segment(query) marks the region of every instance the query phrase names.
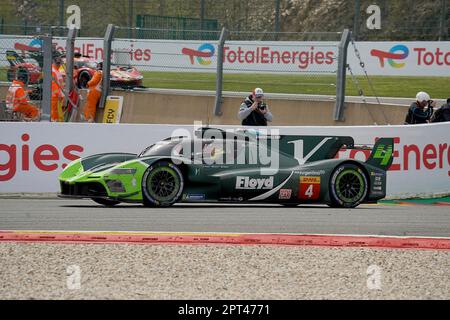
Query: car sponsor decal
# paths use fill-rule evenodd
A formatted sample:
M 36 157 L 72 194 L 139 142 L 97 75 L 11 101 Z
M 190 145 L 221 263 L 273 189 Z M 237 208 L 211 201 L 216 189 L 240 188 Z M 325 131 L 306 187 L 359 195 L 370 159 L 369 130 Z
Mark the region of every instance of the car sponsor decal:
M 320 195 L 321 176 L 310 176 L 306 177 L 302 176 L 301 178 L 300 176 L 300 184 L 299 189 L 298 198 L 302 199 L 311 200 L 315 200 L 319 199 Z
M 205 200 L 205 194 L 185 194 L 184 196 L 184 200 L 198 201 Z
M 291 199 L 292 193 L 292 189 L 280 189 L 279 198 L 281 200 L 287 200 Z
M 373 180 L 372 189 L 372 193 L 375 194 L 382 194 L 383 189 L 383 185 L 384 179 L 383 180 L 384 175 L 383 173 L 373 172 L 371 172 L 372 182 Z
M 266 178 L 251 178 L 247 176 L 237 176 L 236 179 L 236 184 L 235 186 L 236 190 L 268 190 L 273 189 L 274 183 L 274 178 L 273 176 Z
M 242 197 L 223 197 L 218 199 L 221 201 L 234 202 L 240 202 L 244 201 L 244 198 Z
M 257 201 L 264 200 L 277 193 L 291 178 L 294 173 L 295 172 L 291 172 L 291 174 L 279 185 L 275 188 L 256 197 L 249 199 L 249 201 Z
M 300 176 L 321 176 L 326 174 L 325 170 L 319 170 L 315 171 L 295 171 L 294 173 L 299 175 Z

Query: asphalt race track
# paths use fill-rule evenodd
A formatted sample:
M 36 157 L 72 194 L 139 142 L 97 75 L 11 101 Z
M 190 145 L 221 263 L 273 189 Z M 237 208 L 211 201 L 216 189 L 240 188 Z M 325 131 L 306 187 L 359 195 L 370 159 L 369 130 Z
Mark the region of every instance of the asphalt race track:
M 278 205 L 231 205 L 179 204 L 169 208 L 145 208 L 139 205 L 122 205 L 112 208 L 102 207 L 89 200 L 31 199 L 8 199 L 2 198 L 0 206 L 0 230 L 118 231 L 191 232 L 267 233 L 326 234 L 409 236 L 440 237 L 450 237 L 450 214 L 448 206 L 363 205 L 355 209 L 333 209 L 326 206 L 301 206 L 294 208 L 289 208 Z

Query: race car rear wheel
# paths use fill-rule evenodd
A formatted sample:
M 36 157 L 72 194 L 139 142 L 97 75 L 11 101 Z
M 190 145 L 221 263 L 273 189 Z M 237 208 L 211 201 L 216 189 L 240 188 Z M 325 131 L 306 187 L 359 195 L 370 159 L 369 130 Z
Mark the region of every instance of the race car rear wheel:
M 93 201 L 97 203 L 105 206 L 110 207 L 114 206 L 120 203 L 120 201 L 111 200 L 107 199 L 99 198 L 92 198 Z
M 330 185 L 330 197 L 331 203 L 329 204 L 331 207 L 342 208 L 355 208 L 365 200 L 368 190 L 368 181 L 366 176 L 362 170 L 356 164 L 346 163 L 337 167 L 331 176 Z
M 142 185 L 143 201 L 145 206 L 169 207 L 178 201 L 181 197 L 184 185 L 184 181 L 182 173 L 178 167 L 172 163 L 167 161 L 160 161 L 150 166 L 144 174 L 142 181 Z

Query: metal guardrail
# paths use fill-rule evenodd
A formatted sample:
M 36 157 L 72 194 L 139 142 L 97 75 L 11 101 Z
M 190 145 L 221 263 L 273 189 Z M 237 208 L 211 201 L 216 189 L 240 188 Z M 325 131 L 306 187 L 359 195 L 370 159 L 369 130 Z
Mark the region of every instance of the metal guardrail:
M 110 87 L 110 82 L 111 60 L 110 58 L 112 53 L 112 43 L 114 36 L 115 31 L 115 27 L 113 24 L 109 24 L 106 31 L 104 39 L 104 57 L 105 57 L 103 65 L 102 91 L 101 98 L 99 104 L 99 108 L 104 108 L 106 103 L 107 97 L 109 95 Z
M 351 33 L 347 28 L 343 33 L 340 43 L 338 47 L 338 68 L 336 78 L 337 78 L 336 89 L 336 102 L 334 112 L 334 121 L 343 121 L 344 108 L 345 102 L 346 81 L 347 63 L 347 49 L 349 45 L 351 37 Z
M 42 115 L 41 121 L 50 121 L 51 108 L 52 88 L 52 48 L 53 50 L 52 41 L 52 37 L 49 35 L 42 37 L 43 43 L 42 47 L 44 59 L 43 66 L 43 70 L 42 99 L 41 111 Z
M 223 59 L 224 47 L 227 34 L 227 30 L 223 27 L 221 34 L 218 45 L 217 67 L 216 82 L 216 92 L 214 112 L 215 115 L 218 116 L 222 115 L 221 107 L 222 101 L 223 78 Z

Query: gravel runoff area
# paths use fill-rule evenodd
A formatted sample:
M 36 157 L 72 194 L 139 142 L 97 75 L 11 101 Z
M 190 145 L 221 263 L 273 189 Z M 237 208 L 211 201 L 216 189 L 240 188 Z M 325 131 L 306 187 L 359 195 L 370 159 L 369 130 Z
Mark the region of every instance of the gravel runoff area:
M 89 244 L 0 243 L 0 299 L 450 299 L 450 251 L 349 248 L 335 248 L 290 246 L 184 245 Z

